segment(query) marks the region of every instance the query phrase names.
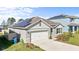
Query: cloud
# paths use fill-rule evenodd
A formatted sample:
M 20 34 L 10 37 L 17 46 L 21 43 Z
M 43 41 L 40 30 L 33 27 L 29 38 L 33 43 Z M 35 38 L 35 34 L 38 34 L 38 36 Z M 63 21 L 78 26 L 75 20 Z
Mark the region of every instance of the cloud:
M 38 16 L 45 19 L 48 19 L 50 17 L 42 16 Z
M 14 7 L 12 8 L 0 7 L 0 15 L 7 16 L 13 16 L 17 17 L 15 16 L 20 17 L 25 17 L 26 15 L 26 17 L 31 15 L 33 11 L 33 8 L 21 7 Z
M 34 8 L 24 7 L 0 7 L 0 22 L 1 24 L 2 20 L 8 21 L 6 20 L 10 17 L 14 17 L 18 22 L 18 19 L 23 18 L 25 19 L 26 18 L 31 16 L 34 10 Z
M 32 13 L 33 11 L 33 9 L 31 8 L 27 8 L 23 10 L 28 10 L 25 12 Z

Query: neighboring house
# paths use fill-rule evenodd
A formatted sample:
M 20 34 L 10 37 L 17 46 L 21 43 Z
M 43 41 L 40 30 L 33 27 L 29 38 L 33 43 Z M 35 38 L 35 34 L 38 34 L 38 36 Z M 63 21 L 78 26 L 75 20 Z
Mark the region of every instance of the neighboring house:
M 64 31 L 64 32 L 68 32 L 69 31 L 73 32 L 79 30 L 79 17 L 75 16 L 65 15 L 62 14 L 62 15 L 55 16 L 48 19 L 48 20 L 52 21 L 59 22 L 64 25 L 64 29 L 63 27 Z
M 72 22 L 68 24 L 69 30 L 69 31 L 74 33 L 74 32 L 79 30 L 79 23 Z
M 40 39 L 38 40 L 43 39 L 52 39 L 53 37 L 53 36 L 63 33 L 63 25 L 57 22 L 55 22 L 43 19 L 44 18 L 36 17 L 32 17 L 34 18 L 30 18 L 28 22 L 25 20 L 24 20 L 13 25 L 9 27 L 9 31 L 11 31 L 8 33 L 15 33 L 20 34 L 21 39 L 23 39 L 24 43 L 28 43 L 33 41 L 34 40 Z

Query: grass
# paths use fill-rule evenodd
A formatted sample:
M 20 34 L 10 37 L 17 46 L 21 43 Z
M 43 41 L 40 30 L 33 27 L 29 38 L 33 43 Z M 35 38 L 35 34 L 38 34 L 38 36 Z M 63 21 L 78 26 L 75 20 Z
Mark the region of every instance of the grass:
M 79 46 L 79 31 L 74 32 L 76 33 L 71 33 L 67 32 L 62 34 L 63 35 L 58 36 L 58 41 L 59 41 L 71 44 Z
M 5 34 L 2 32 L 0 32 L 0 36 L 3 35 Z
M 44 50 L 37 46 L 33 45 L 33 48 L 26 47 L 26 45 L 22 42 L 18 42 L 20 43 L 15 44 L 8 48 L 3 51 L 44 51 Z
M 75 45 L 78 45 L 79 47 L 79 33 L 74 33 L 72 38 L 71 36 L 67 42 L 68 43 Z

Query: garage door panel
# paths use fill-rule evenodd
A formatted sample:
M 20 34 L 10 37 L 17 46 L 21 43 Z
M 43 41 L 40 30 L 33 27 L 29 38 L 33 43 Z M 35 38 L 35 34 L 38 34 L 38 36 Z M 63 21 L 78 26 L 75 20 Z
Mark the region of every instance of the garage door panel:
M 34 32 L 36 33 L 31 33 L 31 39 L 32 41 L 36 40 L 40 40 L 43 39 L 45 39 L 43 40 L 48 39 L 48 32 Z

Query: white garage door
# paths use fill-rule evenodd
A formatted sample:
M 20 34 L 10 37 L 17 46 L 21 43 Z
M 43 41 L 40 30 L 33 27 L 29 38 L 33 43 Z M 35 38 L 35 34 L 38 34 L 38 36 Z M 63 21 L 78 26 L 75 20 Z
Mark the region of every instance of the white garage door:
M 42 40 L 48 39 L 48 31 L 44 32 L 37 32 L 31 33 L 31 41 L 39 40 L 43 39 Z

